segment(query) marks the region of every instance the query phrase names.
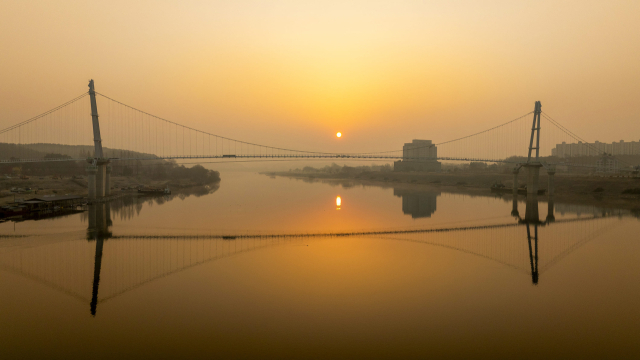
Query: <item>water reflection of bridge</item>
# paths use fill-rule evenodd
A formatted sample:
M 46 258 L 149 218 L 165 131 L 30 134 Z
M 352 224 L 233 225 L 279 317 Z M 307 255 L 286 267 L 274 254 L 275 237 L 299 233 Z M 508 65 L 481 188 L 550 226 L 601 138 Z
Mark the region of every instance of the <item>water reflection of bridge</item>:
M 160 196 L 137 196 L 137 194 L 132 196 L 122 196 L 109 202 L 110 212 L 109 216 L 119 220 L 129 220 L 137 216 L 139 216 L 145 204 L 150 207 L 154 205 L 162 205 L 176 199 L 183 200 L 192 196 L 199 197 L 211 194 L 215 192 L 219 189 L 219 183 L 205 186 L 197 186 L 173 190 L 172 194 Z M 81 216 L 82 221 L 87 221 L 89 213 L 85 212 Z
M 0 247 L 0 269 L 26 277 L 68 294 L 89 305 L 92 315 L 96 314 L 98 304 L 102 304 L 153 281 L 211 261 L 263 248 L 299 242 L 311 238 L 351 236 L 365 236 L 421 243 L 451 249 L 490 260 L 529 275 L 534 283 L 538 283 L 539 276 L 580 247 L 618 224 L 620 219 L 616 217 L 589 217 L 554 221 L 550 218 L 544 221 L 527 218 L 505 224 L 413 230 L 302 234 L 219 235 L 199 234 L 114 234 L 110 231 L 111 221 L 109 204 L 96 204 L 87 214 L 89 226 L 85 235 L 69 241 L 69 235 L 40 237 L 11 237 L 10 246 Z

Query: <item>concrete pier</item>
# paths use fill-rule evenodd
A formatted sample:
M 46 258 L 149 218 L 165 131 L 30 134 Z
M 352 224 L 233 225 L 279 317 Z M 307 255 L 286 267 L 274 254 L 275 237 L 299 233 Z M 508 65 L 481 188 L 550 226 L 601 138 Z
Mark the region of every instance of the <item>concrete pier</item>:
M 110 180 L 112 169 L 111 165 L 107 164 L 106 166 L 105 164 L 105 175 L 104 190 L 105 196 L 110 196 L 111 194 L 111 182 Z
M 554 179 L 556 170 L 554 166 L 550 166 L 552 167 L 547 168 L 548 180 L 548 211 L 547 215 L 546 222 L 551 222 L 555 221 L 554 208 L 554 204 L 555 184 Z
M 98 171 L 98 167 L 93 165 L 89 165 L 85 168 L 88 174 L 88 196 L 89 200 L 95 200 L 96 198 L 96 178 Z
M 517 217 L 519 217 L 518 207 L 517 203 L 518 193 L 518 180 L 519 168 L 514 168 L 513 171 L 513 179 L 512 200 L 512 210 L 511 215 Z
M 89 200 L 94 200 L 103 198 L 110 195 L 110 179 L 111 167 L 108 160 L 98 160 L 96 165 L 94 165 L 95 161 L 91 159 L 90 163 L 86 168 L 88 175 L 88 196 Z
M 556 172 L 555 167 L 551 167 L 547 169 L 548 179 L 548 195 L 550 198 L 554 196 L 555 188 L 554 177 Z
M 93 238 L 94 235 L 93 235 L 96 230 L 97 226 L 97 217 L 96 210 L 95 206 L 93 204 L 89 205 L 89 211 L 87 212 L 88 222 L 88 229 L 87 236 L 89 240 Z
M 106 165 L 104 164 L 99 164 L 97 173 L 96 178 L 96 196 L 100 198 L 105 196 L 106 174 Z
M 525 164 L 524 166 L 527 170 L 527 196 L 532 195 L 537 195 L 539 188 L 539 177 L 540 169 L 542 165 L 538 163 Z
M 518 194 L 518 179 L 519 169 L 514 169 L 513 172 L 513 187 L 512 192 L 514 199 L 516 199 Z

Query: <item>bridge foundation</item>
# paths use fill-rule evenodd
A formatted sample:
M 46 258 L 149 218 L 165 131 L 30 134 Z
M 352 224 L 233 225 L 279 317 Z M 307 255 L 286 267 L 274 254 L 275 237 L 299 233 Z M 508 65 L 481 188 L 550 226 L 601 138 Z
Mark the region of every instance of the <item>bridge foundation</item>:
M 106 165 L 104 164 L 99 164 L 96 179 L 96 195 L 99 199 L 100 198 L 105 196 L 106 170 Z
M 538 195 L 539 185 L 539 175 L 542 164 L 538 163 L 528 163 L 522 166 L 527 168 L 527 196 L 534 195 Z
M 94 165 L 89 165 L 85 168 L 88 174 L 88 196 L 89 200 L 95 200 L 96 198 L 96 176 L 98 172 L 98 167 Z
M 513 179 L 512 200 L 512 210 L 511 215 L 514 216 L 518 217 L 519 215 L 517 202 L 518 190 L 518 180 L 519 168 L 515 168 L 513 171 Z
M 554 178 L 556 170 L 552 167 L 551 167 L 547 169 L 548 179 L 548 195 L 550 198 L 554 196 L 555 190 L 555 185 Z
M 111 165 L 107 164 L 106 166 L 105 164 L 105 177 L 104 190 L 105 196 L 110 196 L 111 194 L 111 182 L 110 180 L 112 169 Z
M 519 169 L 517 168 L 513 170 L 513 186 L 512 193 L 514 198 L 517 198 L 518 192 L 518 179 Z
M 552 166 L 547 169 L 548 179 L 548 211 L 546 221 L 551 222 L 555 221 L 554 210 L 554 200 L 555 186 L 554 179 L 556 170 L 554 166 Z
M 96 161 L 93 159 L 89 159 L 90 163 L 86 168 L 88 175 L 88 196 L 89 200 L 95 200 L 110 195 L 110 179 L 111 167 L 109 164 L 109 160 L 104 160 L 104 159 Z

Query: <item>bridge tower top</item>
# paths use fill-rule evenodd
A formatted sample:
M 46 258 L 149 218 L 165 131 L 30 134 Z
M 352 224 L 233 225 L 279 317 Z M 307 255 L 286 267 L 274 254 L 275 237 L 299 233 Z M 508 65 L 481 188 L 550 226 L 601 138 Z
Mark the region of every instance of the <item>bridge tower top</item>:
M 92 123 L 93 127 L 94 141 L 94 156 L 96 159 L 100 159 L 104 158 L 103 153 L 103 147 L 102 149 L 100 130 L 95 92 L 94 85 L 94 81 L 91 79 L 89 83 L 89 91 L 91 106 Z
M 528 158 L 527 163 L 531 163 L 532 157 L 532 150 L 535 149 L 535 162 L 537 163 L 539 160 L 540 136 L 540 126 L 541 104 L 540 100 L 535 102 L 533 123 L 532 125 L 530 143 L 528 154 Z M 535 148 L 534 145 L 534 137 L 536 138 Z

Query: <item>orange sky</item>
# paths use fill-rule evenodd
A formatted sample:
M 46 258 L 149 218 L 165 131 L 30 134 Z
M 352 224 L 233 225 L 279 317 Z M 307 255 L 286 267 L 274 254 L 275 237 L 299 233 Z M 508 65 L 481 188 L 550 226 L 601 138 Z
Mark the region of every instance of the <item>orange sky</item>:
M 413 138 L 431 139 L 438 142 L 481 130 L 531 111 L 536 100 L 542 101 L 543 110 L 589 141 L 640 140 L 640 22 L 640 2 L 630 1 L 285 1 L 119 1 L 97 2 L 77 1 L 29 2 L 4 0 L 0 6 L 0 122 L 2 128 L 39 114 L 86 91 L 87 79 L 94 78 L 98 91 L 151 113 L 216 134 L 263 144 L 313 150 L 342 151 L 394 150 Z M 336 140 L 335 131 L 343 131 L 343 139 Z

